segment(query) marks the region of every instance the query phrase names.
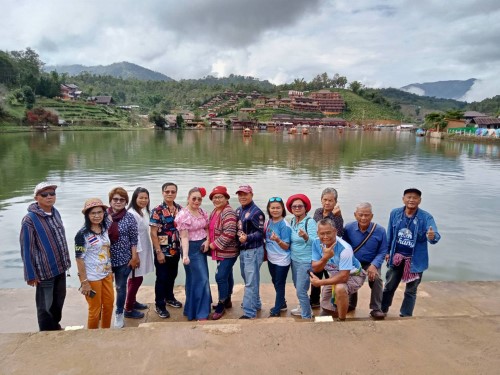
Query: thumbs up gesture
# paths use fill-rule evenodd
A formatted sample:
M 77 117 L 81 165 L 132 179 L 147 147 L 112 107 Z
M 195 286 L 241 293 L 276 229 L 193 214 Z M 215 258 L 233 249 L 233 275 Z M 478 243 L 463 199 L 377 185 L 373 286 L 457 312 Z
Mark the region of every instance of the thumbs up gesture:
M 431 225 L 428 230 L 426 236 L 427 234 L 427 239 L 431 241 L 433 241 L 435 237 L 435 233 Z

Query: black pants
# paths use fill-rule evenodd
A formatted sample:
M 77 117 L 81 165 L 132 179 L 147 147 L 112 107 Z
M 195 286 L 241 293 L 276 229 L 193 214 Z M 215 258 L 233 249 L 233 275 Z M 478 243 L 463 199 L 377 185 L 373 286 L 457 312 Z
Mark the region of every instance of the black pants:
M 321 287 L 316 287 L 311 285 L 310 301 L 311 305 L 314 304 L 319 304 L 320 302 L 321 291 Z M 324 270 L 322 271 L 314 274 L 320 279 L 324 279 L 323 278 L 324 275 L 325 279 L 329 277 L 328 271 Z
M 63 273 L 50 279 L 40 281 L 36 287 L 36 294 L 35 298 L 36 302 L 38 323 L 40 331 L 46 331 L 61 330 L 60 322 L 62 317 L 62 311 L 66 295 L 66 274 Z
M 180 254 L 169 257 L 165 257 L 165 263 L 161 264 L 157 262 L 156 255 L 154 261 L 156 270 L 155 293 L 155 300 L 156 306 L 165 308 L 167 300 L 174 300 L 174 295 L 173 291 L 176 278 L 178 274 L 178 265 L 180 258 Z

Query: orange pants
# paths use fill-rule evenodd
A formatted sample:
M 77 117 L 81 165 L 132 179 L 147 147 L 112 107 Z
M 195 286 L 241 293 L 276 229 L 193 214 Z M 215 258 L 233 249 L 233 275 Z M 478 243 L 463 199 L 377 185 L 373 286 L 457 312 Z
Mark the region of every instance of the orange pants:
M 88 303 L 88 329 L 95 329 L 99 328 L 99 320 L 101 320 L 101 328 L 110 328 L 113 310 L 114 300 L 113 277 L 111 272 L 106 278 L 96 281 L 89 281 L 91 287 L 97 294 L 92 298 L 85 296 Z

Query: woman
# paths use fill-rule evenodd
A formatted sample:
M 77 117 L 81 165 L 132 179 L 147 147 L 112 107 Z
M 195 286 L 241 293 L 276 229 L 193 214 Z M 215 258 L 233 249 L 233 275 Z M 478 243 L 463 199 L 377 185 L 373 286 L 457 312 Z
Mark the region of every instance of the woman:
M 217 268 L 215 277 L 218 287 L 219 298 L 212 317 L 213 320 L 219 320 L 224 314 L 226 308 L 232 307 L 231 297 L 234 285 L 233 268 L 239 254 L 238 243 L 236 238 L 237 228 L 237 217 L 235 212 L 229 204 L 229 195 L 225 186 L 216 186 L 212 191 L 209 196 L 215 207 L 209 218 L 209 247 L 211 251 L 212 259 L 217 262 Z
M 312 313 L 309 299 L 307 294 L 310 283 L 308 272 L 311 266 L 312 256 L 312 244 L 317 235 L 317 229 L 316 222 L 307 215 L 311 208 L 311 204 L 309 198 L 303 194 L 296 194 L 289 197 L 286 204 L 287 210 L 294 215 L 291 221 L 291 241 L 290 246 L 291 252 L 292 276 L 297 295 L 300 305 L 291 311 L 292 315 L 300 316 L 304 319 L 308 319 L 312 318 Z
M 125 304 L 125 318 L 132 310 L 145 310 L 149 306 L 136 301 L 137 292 L 143 281 L 143 276 L 153 271 L 154 267 L 152 252 L 153 252 L 149 232 L 149 216 L 150 212 L 149 205 L 149 193 L 146 188 L 138 187 L 134 192 L 130 203 L 127 210 L 134 216 L 138 226 L 138 239 L 137 252 L 139 256 L 140 266 L 137 270 L 132 270 L 132 276 L 128 279 L 126 303 Z
M 117 294 L 114 328 L 122 328 L 124 325 L 124 307 L 126 298 L 127 284 L 127 280 L 131 271 L 139 268 L 140 262 L 137 252 L 138 232 L 137 223 L 133 215 L 125 209 L 129 201 L 127 191 L 121 187 L 113 188 L 109 193 L 109 199 L 110 207 L 107 211 L 113 221 L 108 230 L 111 246 L 111 258 L 112 268 L 115 278 L 116 296 Z M 144 314 L 136 310 L 129 311 L 126 317 L 139 319 L 144 317 Z
M 331 220 L 337 230 L 337 236 L 342 237 L 344 233 L 344 223 L 340 207 L 337 201 L 339 196 L 335 188 L 326 188 L 322 191 L 321 198 L 321 207 L 316 210 L 313 217 L 316 222 L 326 218 Z M 319 287 L 311 286 L 310 301 L 311 307 L 314 308 L 320 307 L 320 300 L 321 288 Z M 329 276 L 327 271 L 323 271 L 315 274 L 319 279 L 328 278 Z
M 180 211 L 175 219 L 175 223 L 180 234 L 183 262 L 186 274 L 185 288 L 186 294 L 186 302 L 184 306 L 184 314 L 189 321 L 196 319 L 200 321 L 209 319 L 210 307 L 212 301 L 209 282 L 208 266 L 206 254 L 209 249 L 209 242 L 207 241 L 208 223 L 208 215 L 201 207 L 202 199 L 206 193 L 205 189 L 196 187 L 189 190 L 187 206 Z
M 110 256 L 110 242 L 107 230 L 109 224 L 106 218 L 106 211 L 108 207 L 98 198 L 91 198 L 85 201 L 82 211 L 85 218 L 85 224 L 78 232 L 75 237 L 75 253 L 78 272 L 81 284 L 80 291 L 86 298 L 88 305 L 88 321 L 87 325 L 88 329 L 95 329 L 99 328 L 99 320 L 101 320 L 101 328 L 110 328 L 114 302 L 113 281 Z
M 273 197 L 269 199 L 267 206 L 267 212 L 270 218 L 265 225 L 266 247 L 268 262 L 268 267 L 276 293 L 275 303 L 273 308 L 271 308 L 269 317 L 279 317 L 281 311 L 286 311 L 285 291 L 286 281 L 291 261 L 290 251 L 291 229 L 287 222 L 284 219 L 286 215 L 285 206 L 281 197 Z

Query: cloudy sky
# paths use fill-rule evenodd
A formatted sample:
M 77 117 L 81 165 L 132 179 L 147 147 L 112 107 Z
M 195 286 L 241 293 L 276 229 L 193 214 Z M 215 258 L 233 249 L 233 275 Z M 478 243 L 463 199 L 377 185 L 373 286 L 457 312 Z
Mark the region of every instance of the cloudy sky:
M 346 76 L 349 81 L 357 80 L 370 87 L 400 87 L 411 83 L 474 78 L 480 79 L 466 99 L 475 100 L 500 94 L 500 2 L 496 0 L 278 0 L 89 0 L 0 0 L 0 49 L 10 51 L 32 47 L 47 65 L 70 64 L 105 65 L 115 62 L 128 61 L 165 74 L 175 79 L 198 78 L 208 75 L 226 76 L 232 73 L 266 79 L 276 84 L 293 81 L 294 77 L 310 80 L 317 74 L 326 72 L 331 76 L 336 73 Z

